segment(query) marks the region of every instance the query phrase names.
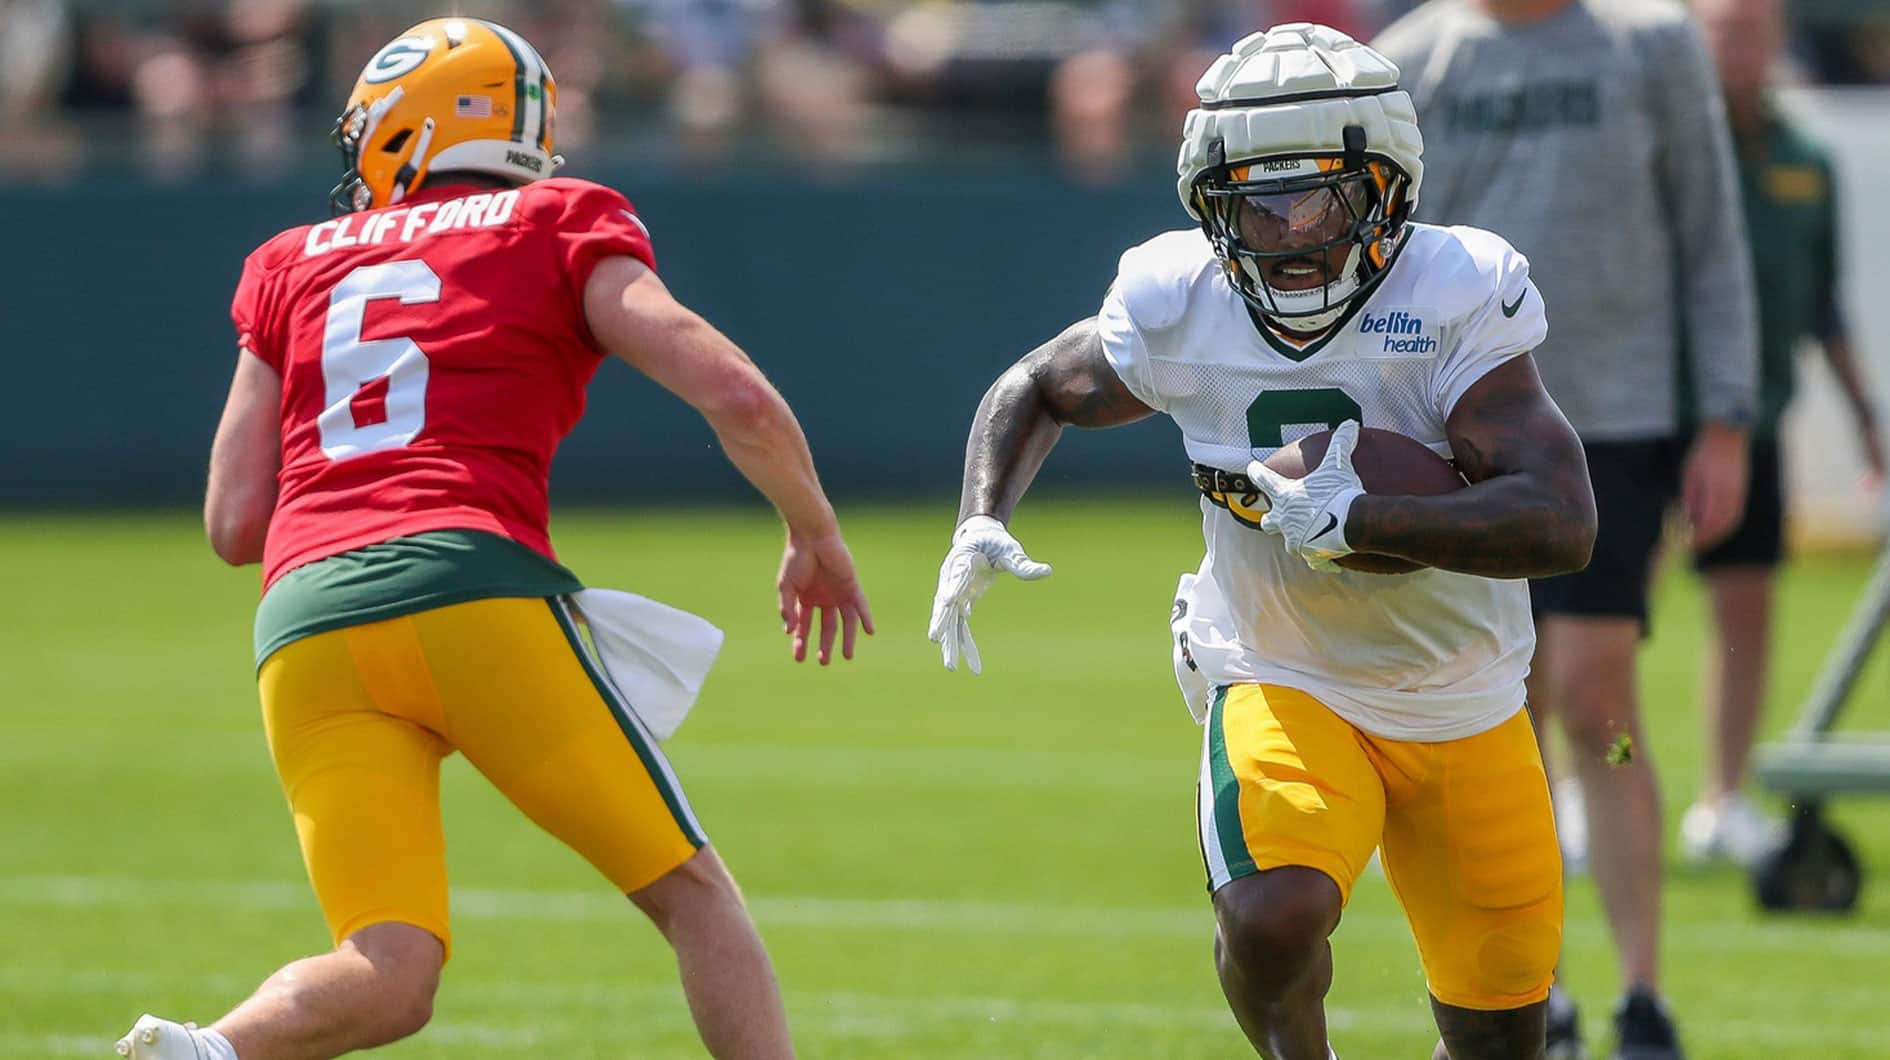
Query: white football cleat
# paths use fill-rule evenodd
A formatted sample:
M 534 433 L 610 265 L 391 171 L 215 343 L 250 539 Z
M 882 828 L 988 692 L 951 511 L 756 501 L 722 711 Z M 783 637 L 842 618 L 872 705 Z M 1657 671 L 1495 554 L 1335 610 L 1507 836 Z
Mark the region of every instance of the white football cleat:
M 207 1060 L 207 1055 L 200 1048 L 198 1040 L 191 1032 L 195 1029 L 195 1024 L 181 1024 L 144 1013 L 127 1034 L 117 1041 L 115 1048 L 117 1055 L 128 1060 Z
M 1781 825 L 1775 820 L 1768 817 L 1741 794 L 1735 793 L 1715 800 L 1696 802 L 1685 811 L 1681 821 L 1680 834 L 1682 852 L 1687 862 L 1698 865 L 1723 860 L 1749 869 L 1772 848 L 1781 836 Z
M 1555 825 L 1561 850 L 1565 876 L 1573 877 L 1586 874 L 1588 866 L 1589 832 L 1583 792 L 1579 779 L 1573 776 L 1567 776 L 1555 781 L 1551 790 Z

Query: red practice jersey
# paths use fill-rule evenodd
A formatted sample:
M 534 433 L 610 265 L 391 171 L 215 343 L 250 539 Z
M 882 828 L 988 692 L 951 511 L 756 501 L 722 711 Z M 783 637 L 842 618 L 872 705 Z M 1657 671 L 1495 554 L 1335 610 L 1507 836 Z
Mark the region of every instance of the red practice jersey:
M 265 548 L 265 586 L 298 565 L 420 531 L 471 529 L 504 535 L 555 560 L 548 535 L 548 475 L 554 450 L 583 414 L 586 388 L 603 356 L 585 324 L 582 293 L 592 268 L 605 256 L 629 255 L 655 267 L 648 233 L 623 195 L 588 181 L 554 178 L 508 190 L 481 190 L 462 185 L 426 189 L 399 204 L 282 232 L 248 257 L 231 310 L 242 348 L 274 368 L 282 378 L 280 489 Z

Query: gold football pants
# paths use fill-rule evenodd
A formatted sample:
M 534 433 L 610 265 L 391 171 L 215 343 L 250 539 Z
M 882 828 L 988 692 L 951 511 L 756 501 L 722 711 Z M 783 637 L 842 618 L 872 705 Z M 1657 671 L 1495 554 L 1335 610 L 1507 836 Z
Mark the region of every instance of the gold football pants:
M 674 774 L 652 737 L 597 667 L 562 600 L 493 597 L 308 636 L 279 649 L 261 666 L 259 681 L 267 740 L 294 818 L 307 871 L 336 942 L 373 923 L 396 921 L 424 928 L 450 948 L 447 879 L 439 801 L 439 763 L 458 750 L 528 817 L 590 861 L 620 892 L 638 891 L 690 858 L 706 841 Z
M 1241 876 L 1287 865 L 1315 868 L 1333 879 L 1345 900 L 1377 847 L 1388 879 L 1410 923 L 1433 995 L 1447 1005 L 1480 1010 L 1512 1009 L 1545 999 L 1560 950 L 1563 910 L 1562 870 L 1544 770 L 1526 710 L 1488 731 L 1457 740 L 1429 743 L 1392 740 L 1362 732 L 1305 692 L 1272 685 L 1240 684 L 1217 690 L 1211 706 L 1201 775 L 1199 826 L 1212 891 Z

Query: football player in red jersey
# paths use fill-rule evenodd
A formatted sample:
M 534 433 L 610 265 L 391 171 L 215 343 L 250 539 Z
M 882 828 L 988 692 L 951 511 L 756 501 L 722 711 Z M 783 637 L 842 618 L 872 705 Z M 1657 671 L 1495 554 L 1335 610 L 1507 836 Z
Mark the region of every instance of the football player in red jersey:
M 295 819 L 304 857 L 336 949 L 286 965 L 230 1013 L 205 1030 L 146 1015 L 118 1045 L 120 1055 L 155 1060 L 328 1058 L 407 1037 L 426 1024 L 450 942 L 438 788 L 439 760 L 457 750 L 533 820 L 584 856 L 653 920 L 675 949 L 687 1000 L 707 1049 L 717 1057 L 787 1057 L 793 1053 L 771 964 L 728 872 L 706 841 L 644 715 L 622 700 L 618 670 L 588 646 L 571 599 L 583 586 L 556 561 L 547 534 L 547 476 L 554 449 L 583 413 L 586 386 L 606 354 L 623 358 L 702 412 L 734 464 L 777 506 L 787 526 L 778 602 L 796 661 L 806 658 L 817 612 L 819 662 L 873 628 L 866 599 L 800 428 L 786 403 L 738 347 L 670 296 L 656 274 L 649 234 L 624 196 L 583 180 L 553 179 L 556 86 L 542 59 L 519 35 L 488 21 L 447 17 L 412 27 L 370 59 L 335 130 L 349 169 L 334 195 L 337 219 L 280 233 L 248 258 L 234 303 L 239 359 L 212 453 L 205 518 L 211 545 L 230 564 L 263 563 L 265 588 L 256 623 L 258 676 L 268 743 Z

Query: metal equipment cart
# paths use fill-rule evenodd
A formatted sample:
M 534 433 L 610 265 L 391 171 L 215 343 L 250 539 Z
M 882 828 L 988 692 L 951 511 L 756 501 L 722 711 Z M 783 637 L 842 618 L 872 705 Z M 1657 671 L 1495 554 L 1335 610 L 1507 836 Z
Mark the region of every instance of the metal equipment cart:
M 1766 909 L 1848 911 L 1854 908 L 1862 886 L 1862 871 L 1851 844 L 1822 820 L 1822 806 L 1827 796 L 1853 792 L 1890 793 L 1890 733 L 1834 735 L 1831 730 L 1890 619 L 1890 551 L 1881 555 L 1864 597 L 1833 654 L 1826 661 L 1794 727 L 1781 740 L 1760 747 L 1756 772 L 1763 787 L 1788 797 L 1793 809 L 1787 834 L 1751 871 L 1758 902 Z

